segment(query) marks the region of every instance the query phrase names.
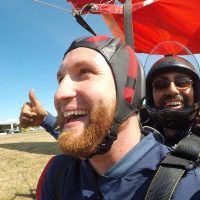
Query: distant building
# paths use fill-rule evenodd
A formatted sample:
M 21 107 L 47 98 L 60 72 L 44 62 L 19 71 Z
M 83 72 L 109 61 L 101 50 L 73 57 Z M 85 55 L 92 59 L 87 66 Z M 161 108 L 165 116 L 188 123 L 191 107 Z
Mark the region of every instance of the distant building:
M 19 121 L 15 120 L 9 120 L 11 121 L 4 122 L 0 122 L 0 133 L 15 133 L 20 132 L 19 123 Z

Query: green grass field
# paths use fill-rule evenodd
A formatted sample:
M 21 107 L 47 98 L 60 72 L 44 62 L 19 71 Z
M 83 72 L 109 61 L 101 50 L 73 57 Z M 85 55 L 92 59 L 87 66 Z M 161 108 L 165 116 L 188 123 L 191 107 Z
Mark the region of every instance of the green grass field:
M 9 135 L 0 136 L 0 155 L 1 159 L 0 164 L 0 200 L 16 200 L 35 199 L 35 191 L 38 179 L 44 167 L 47 162 L 52 156 L 60 153 L 55 139 L 49 134 L 45 132 L 30 132 L 28 133 L 21 133 Z

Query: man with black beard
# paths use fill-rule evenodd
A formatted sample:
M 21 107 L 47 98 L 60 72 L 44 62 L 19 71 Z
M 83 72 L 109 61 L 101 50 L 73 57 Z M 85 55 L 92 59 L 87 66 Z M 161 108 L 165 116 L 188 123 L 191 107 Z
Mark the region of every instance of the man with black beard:
M 151 133 L 144 137 L 142 137 L 138 118 L 138 114 L 145 96 L 145 81 L 144 72 L 142 67 L 137 60 L 133 50 L 118 39 L 110 38 L 106 36 L 92 36 L 80 38 L 74 41 L 64 55 L 63 60 L 57 74 L 57 78 L 59 85 L 54 98 L 55 105 L 58 115 L 59 126 L 61 133 L 58 138 L 58 143 L 64 154 L 53 157 L 48 163 L 43 172 L 39 180 L 37 190 L 37 199 L 47 200 L 62 199 L 72 200 L 89 199 L 95 200 L 99 199 L 110 200 L 142 200 L 144 199 L 151 180 L 161 160 L 169 153 L 170 149 L 156 141 Z M 174 200 L 180 200 L 183 196 L 185 200 L 193 199 L 197 200 L 199 196 L 195 198 L 194 195 L 200 191 L 200 169 L 194 168 L 187 176 L 182 179 L 175 192 L 172 198 Z
M 195 126 L 196 129 L 197 118 L 199 110 L 200 100 L 200 79 L 199 75 L 198 66 L 193 66 L 189 61 L 182 57 L 174 55 L 166 55 L 155 63 L 151 68 L 147 75 L 146 81 L 147 89 L 146 103 L 146 107 L 150 115 L 150 118 L 143 125 L 151 126 L 159 130 L 162 135 L 163 133 L 165 144 L 169 146 L 173 146 L 190 133 Z

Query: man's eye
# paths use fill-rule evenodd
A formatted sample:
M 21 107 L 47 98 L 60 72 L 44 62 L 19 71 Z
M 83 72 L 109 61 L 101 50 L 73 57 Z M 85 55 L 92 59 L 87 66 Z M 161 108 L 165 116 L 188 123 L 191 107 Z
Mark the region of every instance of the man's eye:
M 81 69 L 80 72 L 81 75 L 88 74 L 88 73 L 92 73 L 93 72 L 89 69 Z
M 59 77 L 57 77 L 57 81 L 59 85 L 62 80 L 60 77 Z

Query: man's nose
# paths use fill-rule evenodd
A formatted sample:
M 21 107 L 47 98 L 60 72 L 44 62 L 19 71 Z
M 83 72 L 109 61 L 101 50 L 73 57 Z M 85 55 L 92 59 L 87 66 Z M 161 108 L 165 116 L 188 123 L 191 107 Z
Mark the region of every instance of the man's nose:
M 70 76 L 65 76 L 65 78 L 61 81 L 55 94 L 55 99 L 56 101 L 65 99 L 72 98 L 75 96 L 76 96 L 75 86 L 75 82 L 72 80 Z
M 168 92 L 172 94 L 179 94 L 179 91 L 174 82 L 170 82 L 169 89 L 168 87 Z

